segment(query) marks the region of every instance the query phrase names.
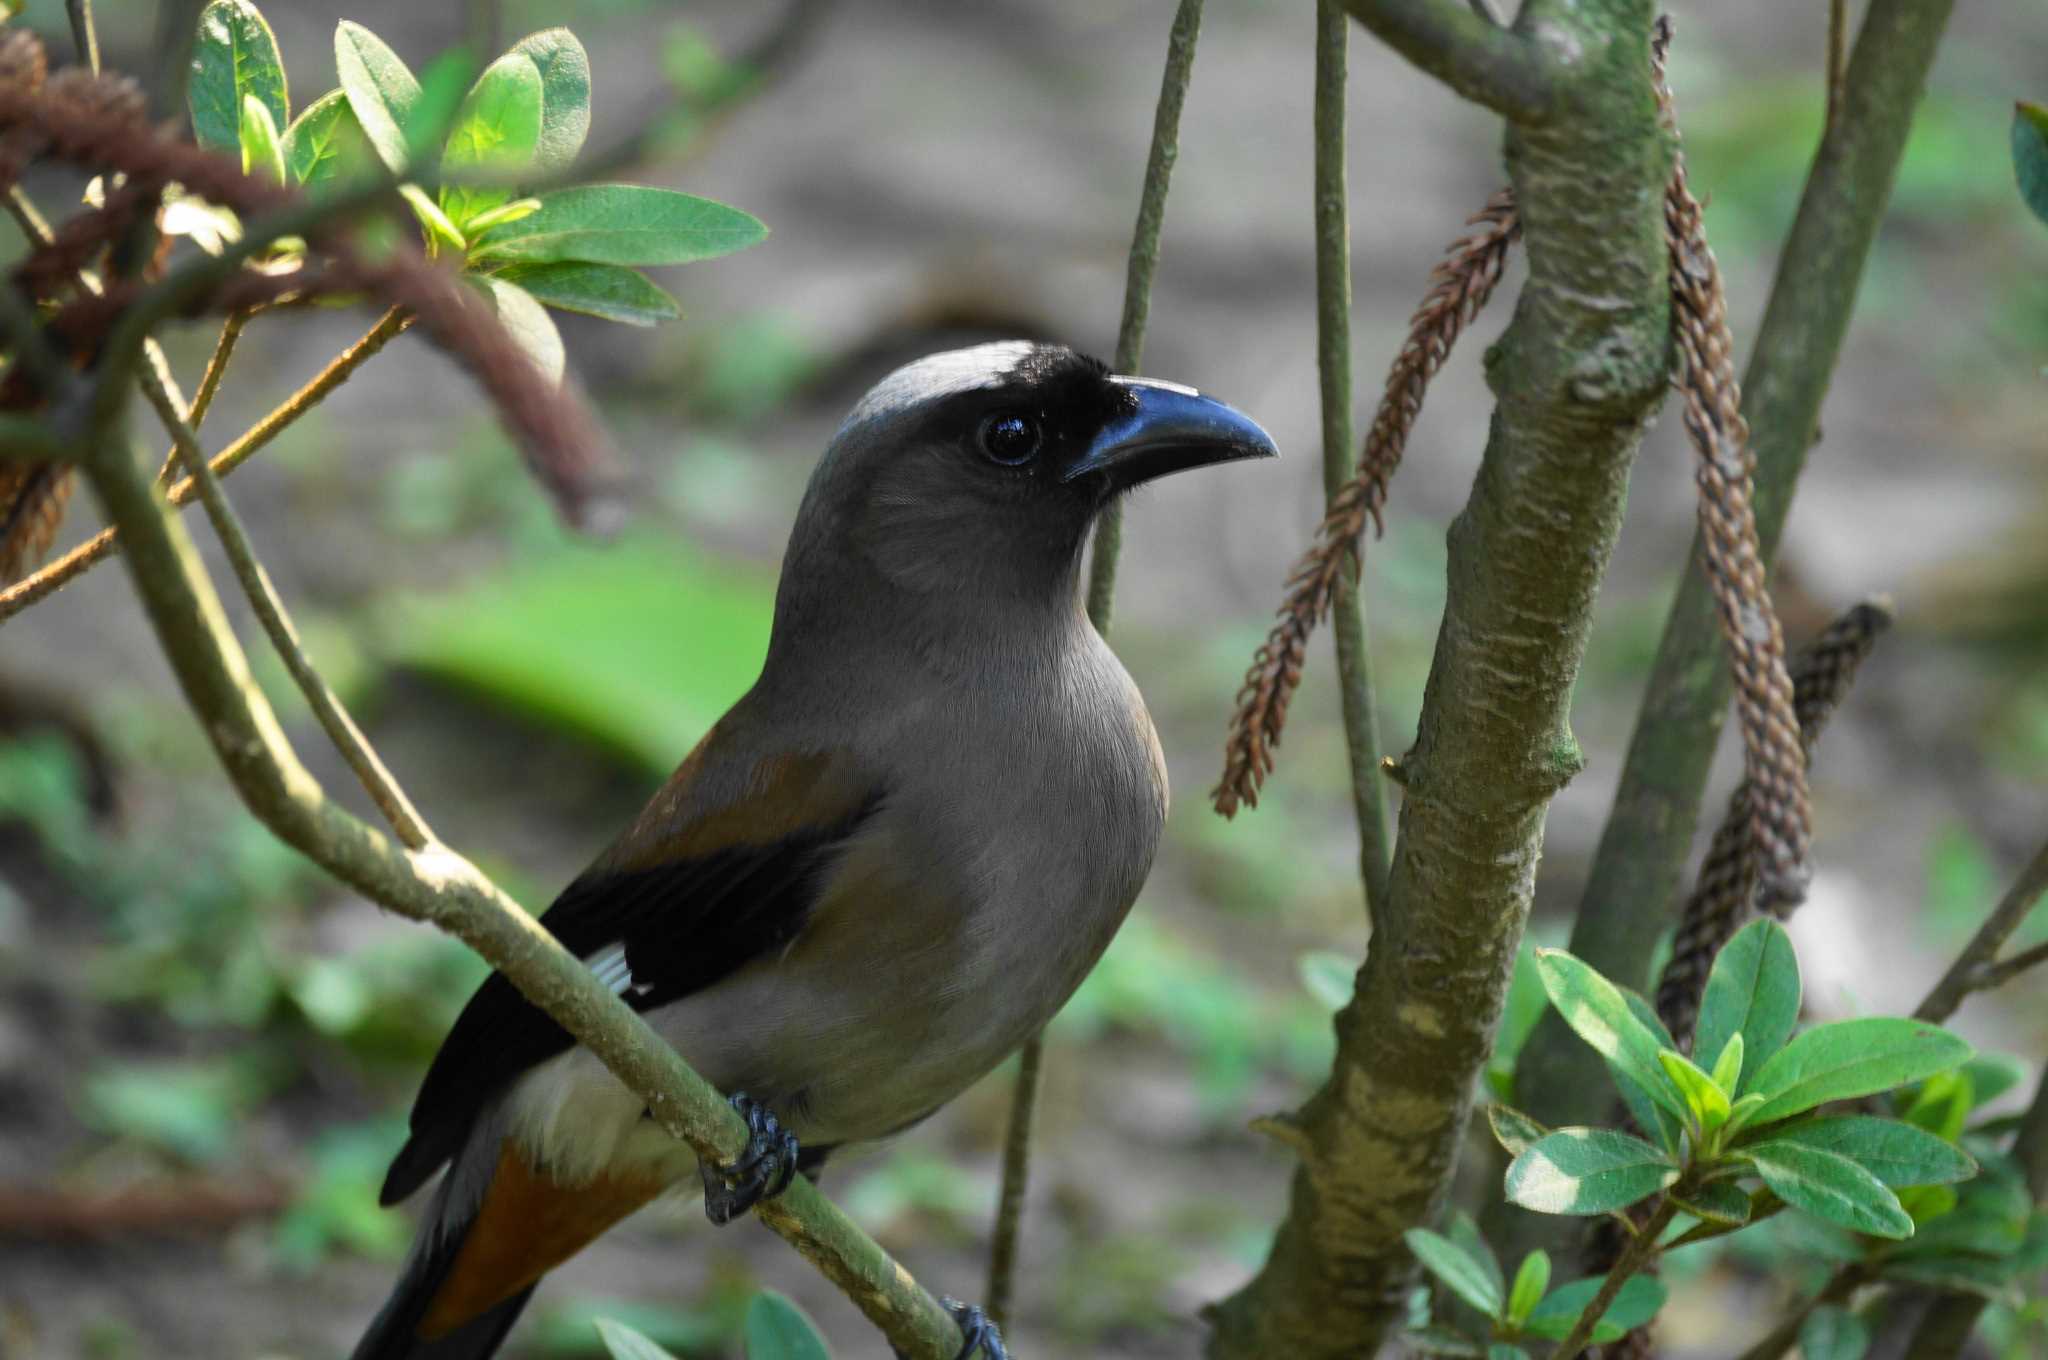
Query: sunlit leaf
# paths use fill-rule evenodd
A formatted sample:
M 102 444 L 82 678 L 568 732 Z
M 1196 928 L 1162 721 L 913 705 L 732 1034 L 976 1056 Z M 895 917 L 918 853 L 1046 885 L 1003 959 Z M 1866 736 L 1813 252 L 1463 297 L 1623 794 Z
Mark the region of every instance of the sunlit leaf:
M 336 26 L 335 59 L 341 87 L 368 140 L 392 173 L 404 173 L 408 165 L 407 131 L 421 93 L 420 83 L 393 50 L 366 27 L 345 19 Z
M 1731 1037 L 1740 1033 L 1744 1040 L 1744 1065 L 1751 1074 L 1782 1048 L 1796 1024 L 1800 1005 L 1801 983 L 1796 957 L 1788 934 L 1780 924 L 1765 916 L 1742 928 L 1717 954 L 1704 989 L 1692 1052 L 1700 1067 L 1713 1068 Z M 1741 1094 L 1740 1086 L 1728 1094 Z
M 273 127 L 284 127 L 290 119 L 287 80 L 273 33 L 258 9 L 246 0 L 213 0 L 200 15 L 193 51 L 187 97 L 197 143 L 210 150 L 226 152 L 240 148 L 244 97 L 254 97 L 269 113 Z
M 467 251 L 467 242 L 460 230 L 448 218 L 432 197 L 416 185 L 403 184 L 398 187 L 400 195 L 412 209 L 429 237 L 430 253 L 446 250 L 459 256 Z
M 581 260 L 624 265 L 674 265 L 714 257 L 755 244 L 765 237 L 768 229 L 753 216 L 718 202 L 668 190 L 634 185 L 594 185 L 557 190 L 541 195 L 542 209 L 520 221 L 493 229 L 478 242 L 478 254 L 508 260 L 535 261 Z
M 531 167 L 539 143 L 542 109 L 541 75 L 530 57 L 512 51 L 486 68 L 465 96 L 446 139 L 441 164 L 442 173 L 451 177 L 510 179 Z M 472 216 L 510 200 L 513 190 L 450 183 L 441 190 L 440 204 L 458 227 L 466 227 Z
M 560 383 L 565 370 L 565 353 L 559 332 L 539 302 L 519 285 L 494 276 L 469 276 L 490 301 L 502 325 L 549 381 Z
M 239 138 L 244 173 L 265 176 L 274 183 L 282 184 L 285 179 L 285 163 L 280 134 L 268 108 L 252 94 L 244 97 Z
M 1715 1085 L 1730 1099 L 1734 1098 L 1739 1089 L 1739 1082 L 1744 1066 L 1746 1051 L 1746 1041 L 1739 1031 L 1729 1037 L 1714 1065 L 1711 1075 Z
M 636 271 L 620 266 L 573 261 L 542 264 L 517 264 L 506 267 L 496 276 L 518 284 L 548 306 L 634 325 L 651 325 L 678 317 L 681 312 L 673 297 Z
M 1508 1297 L 1506 1319 L 1511 1326 L 1519 1326 L 1525 1321 L 1547 1290 L 1551 1274 L 1551 1264 L 1548 1254 L 1539 1248 L 1526 1254 L 1518 1270 Z
M 1707 1131 L 1715 1130 L 1727 1121 L 1729 1114 L 1729 1099 L 1713 1078 L 1682 1055 L 1671 1049 L 1659 1049 L 1658 1059 L 1667 1076 L 1684 1096 L 1696 1125 Z
M 363 178 L 377 169 L 377 155 L 343 91 L 335 89 L 305 108 L 286 130 L 283 137 L 283 157 L 293 180 L 306 187 Z
M 509 50 L 530 58 L 541 76 L 543 91 L 542 122 L 534 159 L 536 170 L 556 171 L 570 165 L 583 144 L 590 126 L 591 76 L 588 56 L 579 40 L 567 29 L 558 27 L 528 35 Z
M 1657 1056 L 1660 1049 L 1668 1046 L 1633 1012 L 1621 990 L 1584 962 L 1562 950 L 1537 950 L 1537 968 L 1546 991 L 1568 1025 L 1586 1042 L 1617 1068 L 1640 1085 L 1649 1099 L 1683 1119 L 1689 1111 L 1683 1098 L 1666 1077 Z

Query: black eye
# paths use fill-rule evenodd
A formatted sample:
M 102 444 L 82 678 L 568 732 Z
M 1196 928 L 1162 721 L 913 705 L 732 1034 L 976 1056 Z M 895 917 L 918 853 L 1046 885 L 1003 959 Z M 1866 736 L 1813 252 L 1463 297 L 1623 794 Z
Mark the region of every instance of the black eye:
M 1014 412 L 1000 412 L 983 419 L 979 434 L 982 450 L 992 461 L 1009 466 L 1020 465 L 1030 460 L 1039 450 L 1042 436 L 1038 422 L 1030 416 Z

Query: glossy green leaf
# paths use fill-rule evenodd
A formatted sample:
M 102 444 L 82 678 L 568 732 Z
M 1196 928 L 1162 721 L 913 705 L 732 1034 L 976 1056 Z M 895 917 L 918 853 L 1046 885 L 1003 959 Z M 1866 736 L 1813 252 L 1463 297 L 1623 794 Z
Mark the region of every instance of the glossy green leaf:
M 1551 1263 L 1548 1254 L 1539 1248 L 1526 1254 L 1518 1269 L 1508 1297 L 1506 1319 L 1510 1325 L 1518 1327 L 1525 1321 L 1547 1290 L 1551 1274 Z
M 244 173 L 265 176 L 278 185 L 285 182 L 285 163 L 279 130 L 267 106 L 252 94 L 243 99 L 239 139 Z
M 283 134 L 283 158 L 293 180 L 306 187 L 362 179 L 378 169 L 377 155 L 343 91 L 336 89 L 321 97 L 301 112 Z
M 677 318 L 682 313 L 673 297 L 636 271 L 619 266 L 568 261 L 546 264 L 509 266 L 496 276 L 518 284 L 546 305 L 622 323 L 646 326 Z
M 1495 1297 L 1506 1297 L 1507 1285 L 1499 1260 L 1471 1214 L 1463 1210 L 1452 1211 L 1447 1221 L 1447 1235 L 1451 1242 L 1480 1264 L 1490 1280 Z
M 764 1290 L 755 1295 L 748 1307 L 742 1329 L 744 1360 L 830 1360 L 828 1348 L 811 1319 L 790 1299 L 776 1291 Z
M 1357 967 L 1354 961 L 1339 952 L 1325 951 L 1306 951 L 1297 958 L 1297 974 L 1305 989 L 1324 1009 L 1335 1012 L 1348 1005 L 1353 997 Z
M 565 371 L 565 352 L 558 330 L 537 299 L 518 285 L 496 276 L 469 276 L 490 301 L 500 322 L 546 378 L 559 384 Z
M 1511 1157 L 1518 1156 L 1530 1146 L 1551 1131 L 1525 1114 L 1506 1105 L 1496 1103 L 1486 1106 L 1486 1116 L 1496 1139 Z
M 268 111 L 274 127 L 283 127 L 290 120 L 287 80 L 272 30 L 256 7 L 245 0 L 213 0 L 200 15 L 193 51 L 187 96 L 196 142 L 210 150 L 225 152 L 240 148 L 244 97 L 254 97 Z
M 2016 104 L 2011 130 L 2012 157 L 2021 198 L 2038 219 L 2048 224 L 2048 109 L 2024 101 Z
M 426 192 L 414 184 L 402 184 L 397 191 L 413 210 L 429 238 L 430 253 L 448 251 L 459 256 L 467 251 L 467 243 L 461 232 Z
M 1668 1293 L 1662 1282 L 1652 1276 L 1638 1275 L 1627 1280 L 1601 1318 L 1595 1337 L 1605 1343 L 1650 1322 L 1663 1307 Z M 1524 1328 L 1531 1334 L 1556 1341 L 1567 1335 L 1586 1308 L 1590 1306 L 1605 1281 L 1596 1275 L 1563 1285 L 1545 1297 L 1533 1310 Z
M 535 261 L 581 260 L 624 265 L 674 265 L 714 257 L 757 243 L 765 237 L 767 228 L 752 216 L 727 205 L 665 189 L 626 185 L 596 185 L 563 189 L 544 194 L 540 212 L 487 233 L 477 246 L 480 254 L 508 260 Z
M 1747 1126 L 1757 1111 L 1762 1108 L 1766 1097 L 1752 1093 L 1741 1097 L 1733 1102 L 1731 1106 L 1728 1127 L 1728 1136 L 1732 1136 Z
M 1824 1305 L 1813 1310 L 1799 1327 L 1798 1338 L 1802 1360 L 1860 1360 L 1869 1347 L 1871 1337 L 1867 1324 L 1859 1317 L 1845 1308 L 1834 1305 Z
M 1611 1130 L 1569 1127 L 1544 1136 L 1514 1160 L 1504 1178 L 1509 1200 L 1542 1213 L 1586 1215 L 1622 1208 L 1667 1187 L 1677 1179 L 1679 1170 L 1664 1152 L 1637 1138 Z
M 1892 1191 L 1868 1171 L 1844 1156 L 1790 1142 L 1771 1141 L 1743 1149 L 1744 1155 L 1752 1160 L 1766 1185 L 1790 1205 L 1831 1223 L 1865 1234 L 1896 1239 L 1911 1237 L 1915 1227 Z
M 409 163 L 406 130 L 412 120 L 421 91 L 420 83 L 396 53 L 371 31 L 357 23 L 343 19 L 335 32 L 335 58 L 341 89 L 367 138 L 390 172 L 403 174 Z
M 598 1318 L 594 1324 L 611 1360 L 676 1360 L 671 1353 L 635 1329 L 611 1318 Z
M 1729 1099 L 1713 1078 L 1682 1055 L 1671 1049 L 1660 1049 L 1658 1059 L 1666 1075 L 1684 1096 L 1696 1126 L 1709 1131 L 1717 1129 L 1728 1120 L 1729 1112 Z
M 1801 983 L 1796 957 L 1788 934 L 1778 922 L 1765 916 L 1744 927 L 1718 952 L 1705 987 L 1692 1051 L 1700 1066 L 1713 1069 L 1731 1036 L 1740 1034 L 1744 1037 L 1745 1065 L 1752 1073 L 1782 1048 L 1794 1029 L 1800 1007 Z
M 1539 949 L 1536 953 L 1537 969 L 1546 991 L 1569 1027 L 1614 1066 L 1638 1084 L 1649 1099 L 1682 1119 L 1688 1113 L 1685 1102 L 1666 1077 L 1656 1054 L 1667 1045 L 1635 1014 L 1621 990 L 1588 965 L 1563 950 Z
M 1678 1201 L 1684 1210 L 1703 1220 L 1723 1224 L 1739 1224 L 1747 1222 L 1752 1212 L 1750 1197 L 1730 1181 L 1713 1181 L 1700 1186 L 1693 1192 Z
M 473 86 L 477 70 L 466 49 L 460 48 L 448 50 L 430 61 L 419 77 L 419 93 L 403 131 L 407 160 L 416 167 L 435 167 L 459 112 Z
M 554 171 L 568 167 L 586 140 L 590 124 L 591 74 L 587 53 L 578 39 L 567 29 L 558 27 L 531 34 L 514 45 L 509 51 L 529 57 L 541 76 L 543 91 L 542 120 L 534 161 L 537 170 Z
M 1955 1145 L 1910 1124 L 1871 1116 L 1851 1115 L 1820 1118 L 1770 1130 L 1764 1144 L 1794 1143 L 1847 1157 L 1872 1173 L 1886 1185 L 1895 1188 L 1962 1181 L 1977 1173 L 1975 1160 Z
M 1714 1065 L 1711 1075 L 1716 1086 L 1731 1100 L 1737 1095 L 1746 1057 L 1746 1041 L 1741 1033 L 1737 1032 L 1729 1037 Z
M 458 178 L 510 179 L 531 168 L 539 142 L 542 111 L 542 81 L 533 59 L 514 51 L 498 59 L 479 76 L 458 109 L 443 150 L 442 174 Z M 512 189 L 450 183 L 441 190 L 441 206 L 458 226 L 466 227 L 471 218 L 512 198 Z
M 1868 1017 L 1820 1026 L 1798 1036 L 1756 1070 L 1746 1087 L 1767 1098 L 1751 1122 L 1763 1125 L 1798 1114 L 1825 1102 L 1867 1095 L 1926 1078 L 1966 1061 L 1973 1054 L 1968 1043 L 1936 1026 L 1900 1017 Z
M 1490 1318 L 1499 1316 L 1504 1303 L 1497 1266 L 1489 1268 L 1465 1249 L 1444 1236 L 1430 1230 L 1417 1228 L 1403 1232 L 1404 1241 L 1419 1263 L 1458 1297 Z

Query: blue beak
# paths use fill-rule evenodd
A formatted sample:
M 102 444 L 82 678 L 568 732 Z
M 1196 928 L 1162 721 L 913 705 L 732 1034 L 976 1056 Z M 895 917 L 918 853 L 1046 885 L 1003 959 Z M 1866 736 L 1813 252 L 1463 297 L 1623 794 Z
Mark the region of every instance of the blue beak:
M 1268 434 L 1255 422 L 1232 407 L 1182 385 L 1147 378 L 1119 375 L 1109 379 L 1135 398 L 1135 409 L 1105 425 L 1085 453 L 1060 476 L 1063 483 L 1101 473 L 1113 488 L 1123 490 L 1171 473 L 1240 459 L 1277 457 L 1279 451 Z

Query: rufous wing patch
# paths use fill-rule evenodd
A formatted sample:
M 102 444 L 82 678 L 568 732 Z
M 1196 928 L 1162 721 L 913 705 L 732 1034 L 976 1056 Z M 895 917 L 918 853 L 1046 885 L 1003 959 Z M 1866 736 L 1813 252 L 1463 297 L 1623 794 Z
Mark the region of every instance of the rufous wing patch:
M 602 1176 L 586 1185 L 558 1186 L 508 1139 L 503 1143 L 496 1171 L 452 1265 L 417 1328 L 420 1338 L 434 1341 L 523 1289 L 659 1194 L 666 1181 L 652 1176 Z

